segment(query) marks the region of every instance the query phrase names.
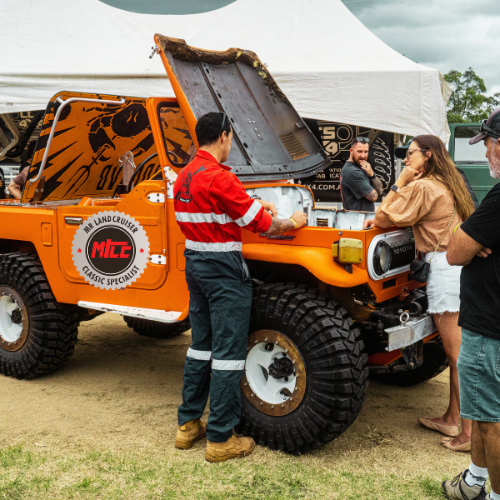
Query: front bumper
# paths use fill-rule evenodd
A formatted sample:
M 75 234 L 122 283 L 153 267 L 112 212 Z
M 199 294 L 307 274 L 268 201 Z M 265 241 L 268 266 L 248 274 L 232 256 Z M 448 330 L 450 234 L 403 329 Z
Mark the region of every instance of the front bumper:
M 414 344 L 428 336 L 435 333 L 437 329 L 433 321 L 432 316 L 426 314 L 404 321 L 403 319 L 401 325 L 385 329 L 388 336 L 388 347 L 385 349 L 390 352 L 395 350 L 404 348 Z

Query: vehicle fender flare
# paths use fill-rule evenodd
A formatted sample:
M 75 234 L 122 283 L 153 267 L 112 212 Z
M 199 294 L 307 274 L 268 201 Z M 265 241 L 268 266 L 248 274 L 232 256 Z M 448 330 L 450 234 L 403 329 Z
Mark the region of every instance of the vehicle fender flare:
M 283 264 L 293 264 L 301 266 L 309 271 L 319 280 L 324 283 L 338 287 L 345 288 L 357 286 L 368 282 L 368 276 L 367 271 L 355 265 L 352 266 L 352 274 L 347 271 L 344 266 L 334 261 L 329 248 L 319 247 L 309 247 L 274 244 L 261 244 L 249 243 L 243 245 L 243 254 L 244 258 L 257 261 L 272 262 Z

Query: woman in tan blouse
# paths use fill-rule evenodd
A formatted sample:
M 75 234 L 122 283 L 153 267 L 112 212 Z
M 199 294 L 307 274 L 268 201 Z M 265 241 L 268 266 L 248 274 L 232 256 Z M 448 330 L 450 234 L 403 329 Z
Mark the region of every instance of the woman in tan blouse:
M 432 314 L 443 344 L 450 366 L 450 397 L 448 409 L 441 418 L 419 418 L 420 423 L 449 437 L 442 440 L 442 444 L 447 448 L 458 451 L 470 451 L 471 424 L 470 420 L 462 419 L 462 429 L 459 433 L 460 406 L 457 364 L 461 340 L 461 330 L 458 324 L 460 281 L 461 267 L 451 266 L 446 261 L 446 249 L 455 227 L 470 216 L 474 210 L 474 204 L 463 180 L 451 159 L 443 143 L 438 137 L 430 135 L 421 135 L 414 138 L 407 152 L 406 165 L 395 185 L 379 207 L 374 220 L 365 221 L 365 229 L 373 226 L 385 228 L 394 224 L 400 227 L 412 227 L 415 239 L 416 247 L 431 265 L 427 286 L 428 312 Z

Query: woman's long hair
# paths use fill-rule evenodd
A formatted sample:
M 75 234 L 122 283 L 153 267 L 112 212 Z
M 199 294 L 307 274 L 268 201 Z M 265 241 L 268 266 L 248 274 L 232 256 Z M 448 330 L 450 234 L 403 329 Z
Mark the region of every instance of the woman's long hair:
M 416 143 L 420 149 L 428 149 L 433 153 L 426 163 L 425 171 L 421 178 L 427 178 L 432 177 L 444 185 L 451 194 L 460 217 L 464 221 L 474 212 L 475 208 L 474 204 L 463 179 L 452 160 L 442 141 L 439 137 L 432 135 L 420 135 L 413 138 L 412 143 Z

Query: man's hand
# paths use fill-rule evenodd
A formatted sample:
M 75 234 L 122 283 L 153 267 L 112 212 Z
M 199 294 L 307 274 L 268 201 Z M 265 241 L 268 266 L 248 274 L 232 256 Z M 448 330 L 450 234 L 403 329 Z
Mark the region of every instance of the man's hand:
M 377 200 L 379 196 L 381 196 L 383 192 L 383 188 L 381 180 L 375 175 L 373 170 L 370 164 L 364 160 L 360 160 L 359 164 L 361 168 L 370 178 L 370 183 L 373 187 L 374 191 L 365 196 L 366 199 L 373 202 Z
M 492 250 L 489 248 L 485 248 L 487 247 L 483 248 L 475 255 L 482 258 L 486 258 L 490 255 L 492 254 Z
M 277 217 L 278 213 L 274 203 L 269 202 L 262 200 L 257 200 L 267 211 L 271 212 L 271 213 L 273 217 Z
M 373 177 L 375 175 L 371 166 L 367 161 L 363 160 L 362 159 L 359 163 L 359 164 L 361 168 L 369 177 Z
M 271 225 L 268 231 L 263 234 L 270 235 L 277 235 L 282 234 L 291 230 L 299 229 L 306 225 L 307 221 L 307 217 L 306 214 L 300 211 L 296 211 L 289 219 L 281 219 L 273 217 Z
M 303 227 L 307 224 L 307 216 L 304 212 L 300 211 L 296 211 L 290 218 L 290 219 L 294 220 L 297 225 L 297 229 L 299 229 Z

